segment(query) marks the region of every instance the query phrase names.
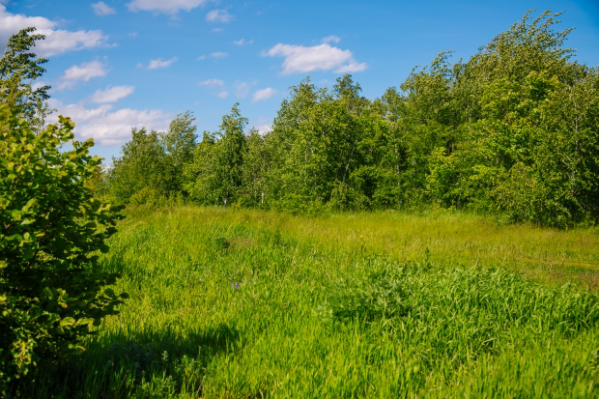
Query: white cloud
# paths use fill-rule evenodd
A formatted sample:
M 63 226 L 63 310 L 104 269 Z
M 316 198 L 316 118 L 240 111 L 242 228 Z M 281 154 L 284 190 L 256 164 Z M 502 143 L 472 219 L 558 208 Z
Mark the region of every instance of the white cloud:
M 351 73 L 364 71 L 367 67 L 367 63 L 362 63 L 358 64 L 357 62 L 353 61 L 351 62 L 342 66 L 335 70 L 335 72 L 340 73 Z
M 203 4 L 207 0 L 134 0 L 127 4 L 127 6 L 131 11 L 151 11 L 160 12 L 168 14 L 174 14 L 181 10 L 188 11 Z
M 78 80 L 89 81 L 92 77 L 105 76 L 108 72 L 104 69 L 104 65 L 98 61 L 92 61 L 90 62 L 84 62 L 80 65 L 76 65 L 66 70 L 62 78 L 66 80 Z
M 341 39 L 340 37 L 333 35 L 325 37 L 321 40 L 323 44 L 324 43 L 339 43 Z
M 258 102 L 259 101 L 263 101 L 268 99 L 277 93 L 278 91 L 269 87 L 268 88 L 262 89 L 255 92 L 252 97 L 252 103 Z
M 93 9 L 95 14 L 101 16 L 105 16 L 113 14 L 116 14 L 116 9 L 112 8 L 107 5 L 102 1 L 99 2 L 91 5 Z
M 228 53 L 222 52 L 215 52 L 210 55 L 210 56 L 216 59 L 220 59 L 225 57 L 228 56 Z
M 220 98 L 224 98 L 228 97 L 229 93 L 226 89 L 225 85 L 223 80 L 217 79 L 210 79 L 198 82 L 199 87 L 206 87 L 212 89 L 213 94 Z M 216 90 L 220 90 L 217 94 Z
M 157 69 L 169 67 L 172 64 L 177 61 L 177 57 L 174 57 L 168 60 L 164 60 L 160 58 L 155 60 L 151 60 L 147 68 L 148 70 L 152 70 Z
M 240 46 L 246 45 L 250 45 L 253 44 L 254 40 L 253 39 L 248 41 L 246 41 L 243 37 L 242 39 L 233 41 L 234 44 Z
M 40 29 L 39 33 L 46 35 L 46 39 L 36 46 L 36 53 L 40 56 L 51 56 L 61 54 L 66 52 L 92 48 L 105 45 L 105 42 L 108 37 L 103 35 L 100 30 L 88 31 L 81 31 L 73 32 L 62 30 L 58 30 L 47 32 Z
M 75 132 L 77 139 L 82 140 L 93 137 L 98 144 L 112 146 L 121 146 L 131 138 L 131 131 L 132 127 L 140 128 L 144 127 L 157 130 L 166 130 L 173 115 L 159 110 L 136 110 L 127 108 L 113 111 L 113 105 L 105 104 L 96 108 L 88 109 L 80 104 L 66 104 L 54 99 L 49 99 L 49 106 L 58 110 L 48 118 L 48 122 L 56 123 L 59 115 L 69 116 L 76 124 Z
M 251 86 L 249 83 L 245 82 L 235 82 L 234 86 L 236 90 L 236 96 L 239 98 L 245 98 L 249 94 L 249 90 Z
M 224 30 L 221 28 L 216 28 L 212 29 L 212 32 L 221 32 Z
M 198 84 L 201 86 L 215 87 L 216 86 L 224 86 L 224 82 L 222 80 L 218 79 L 207 79 L 209 80 L 201 81 Z
M 92 96 L 91 94 L 90 100 L 95 103 L 109 103 L 116 102 L 121 99 L 126 97 L 133 93 L 135 88 L 134 86 L 128 86 L 124 85 L 122 86 L 118 86 L 110 87 L 104 90 L 97 90 Z
M 89 62 L 84 62 L 79 65 L 75 65 L 65 71 L 58 84 L 56 89 L 61 90 L 73 87 L 78 82 L 83 81 L 87 82 L 92 78 L 97 77 L 106 76 L 107 72 L 104 65 L 98 61 L 93 61 Z
M 36 33 L 42 34 L 46 36 L 45 40 L 38 41 L 34 50 L 37 55 L 41 57 L 47 57 L 62 54 L 66 52 L 92 48 L 106 45 L 108 36 L 103 35 L 102 30 L 93 30 L 87 31 L 83 30 L 75 31 L 70 31 L 57 29 L 58 23 L 43 17 L 31 17 L 20 14 L 14 14 L 7 11 L 5 6 L 0 3 L 0 44 L 5 44 L 9 37 L 24 28 L 33 26 L 37 28 Z
M 285 57 L 282 74 L 302 73 L 311 72 L 315 70 L 332 70 L 338 73 L 355 72 L 364 71 L 367 67 L 367 63 L 358 63 L 353 57 L 352 53 L 348 50 L 342 50 L 326 43 L 319 45 L 309 47 L 298 45 L 289 45 L 279 43 L 268 51 L 261 54 L 264 56 L 281 56 Z
M 204 60 L 206 59 L 206 55 L 201 55 L 203 56 L 199 56 L 198 55 L 197 60 Z
M 216 9 L 211 11 L 206 15 L 206 20 L 212 22 L 225 22 L 223 23 L 230 22 L 233 18 L 233 16 L 225 9 L 220 10 Z

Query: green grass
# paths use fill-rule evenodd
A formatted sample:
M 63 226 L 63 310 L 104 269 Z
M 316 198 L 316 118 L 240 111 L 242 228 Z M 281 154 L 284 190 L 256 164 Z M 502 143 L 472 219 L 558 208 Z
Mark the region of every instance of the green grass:
M 522 226 L 501 226 L 474 215 L 446 212 L 411 214 L 389 212 L 340 215 L 313 218 L 255 211 L 194 208 L 131 210 L 110 243 L 111 251 L 102 259 L 106 268 L 123 273 L 117 288 L 132 295 L 119 316 L 108 318 L 86 352 L 52 367 L 42 367 L 21 383 L 20 392 L 23 398 L 360 398 L 422 397 L 505 398 L 582 398 L 599 396 L 599 299 L 595 294 L 599 273 L 599 235 L 593 230 L 558 231 Z

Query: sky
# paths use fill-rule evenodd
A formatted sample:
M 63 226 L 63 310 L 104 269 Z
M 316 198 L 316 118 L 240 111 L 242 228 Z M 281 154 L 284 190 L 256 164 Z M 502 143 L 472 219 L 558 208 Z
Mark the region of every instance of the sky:
M 543 10 L 564 11 L 558 29 L 575 28 L 565 45 L 577 50 L 577 62 L 591 66 L 599 66 L 599 0 L 508 0 L 496 1 L 396 0 L 292 1 L 160 0 L 0 0 L 0 44 L 3 48 L 8 37 L 24 27 L 33 26 L 47 36 L 33 51 L 48 59 L 47 71 L 38 84 L 52 85 L 50 106 L 57 110 L 48 120 L 56 120 L 59 114 L 71 117 L 76 125 L 76 137 L 81 140 L 93 137 L 96 144 L 91 152 L 105 158 L 107 163 L 120 154 L 121 146 L 130 139 L 132 127 L 164 131 L 177 114 L 190 110 L 195 114 L 198 131 L 217 131 L 223 117 L 238 101 L 243 116 L 249 119 L 248 129 L 254 127 L 263 133 L 268 132 L 283 99 L 289 97 L 289 88 L 309 76 L 318 87 L 331 87 L 337 78 L 349 72 L 361 86 L 363 96 L 372 99 L 379 97 L 391 86 L 400 86 L 413 68 L 427 66 L 439 52 L 453 50 L 452 60 L 467 59 L 499 33 L 505 31 L 529 10 L 535 10 L 533 17 Z

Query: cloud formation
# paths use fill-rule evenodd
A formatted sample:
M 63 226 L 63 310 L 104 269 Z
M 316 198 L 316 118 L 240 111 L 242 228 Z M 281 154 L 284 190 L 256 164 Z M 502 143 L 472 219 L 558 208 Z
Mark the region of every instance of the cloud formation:
M 114 111 L 112 104 L 105 104 L 98 107 L 89 109 L 79 104 L 66 104 L 54 99 L 49 99 L 49 107 L 59 110 L 49 116 L 48 123 L 56 123 L 59 115 L 69 116 L 76 124 L 75 131 L 77 139 L 82 140 L 92 137 L 99 145 L 120 146 L 130 140 L 132 127 L 159 130 L 166 130 L 173 115 L 159 110 L 136 110 L 127 108 Z
M 252 97 L 252 103 L 258 102 L 259 101 L 263 101 L 268 99 L 274 95 L 278 92 L 276 89 L 272 89 L 271 87 L 267 87 L 269 88 L 262 89 L 255 92 Z
M 112 8 L 107 5 L 102 1 L 99 2 L 91 5 L 93 9 L 95 14 L 99 16 L 105 16 L 109 15 L 116 14 L 116 9 Z
M 225 9 L 220 10 L 216 9 L 211 11 L 206 15 L 206 20 L 210 22 L 221 22 L 225 23 L 229 22 L 233 19 L 233 15 L 229 14 L 227 10 Z
M 127 6 L 131 11 L 148 11 L 161 12 L 167 14 L 174 14 L 181 10 L 189 11 L 203 4 L 207 0 L 134 0 L 127 4 Z
M 124 85 L 122 86 L 117 86 L 109 87 L 104 90 L 97 90 L 94 94 L 90 96 L 90 100 L 95 103 L 109 103 L 116 102 L 121 99 L 126 97 L 133 93 L 135 88 L 136 87 Z
M 325 37 L 320 41 L 323 43 L 339 43 L 341 39 L 340 37 L 333 35 Z
M 217 79 L 210 79 L 198 82 L 199 87 L 206 87 L 212 89 L 212 93 L 218 97 L 223 99 L 228 97 L 229 93 L 227 90 L 223 90 L 226 88 L 223 80 Z M 221 90 L 218 92 L 217 94 L 217 90 Z
M 234 85 L 236 92 L 236 96 L 241 99 L 245 98 L 249 94 L 249 90 L 251 86 L 248 82 L 236 82 Z
M 253 44 L 254 40 L 253 39 L 248 41 L 246 39 L 242 38 L 243 39 L 233 41 L 234 44 L 240 46 L 246 45 L 250 45 Z
M 106 76 L 107 72 L 104 65 L 99 61 L 92 61 L 90 62 L 84 62 L 79 65 L 75 65 L 65 71 L 58 84 L 57 85 L 57 90 L 62 90 L 67 88 L 71 88 L 77 83 L 83 81 L 87 82 L 92 78 Z
M 44 17 L 31 17 L 20 14 L 14 14 L 7 11 L 5 6 L 0 3 L 0 44 L 4 44 L 10 36 L 25 28 L 33 26 L 37 28 L 36 33 L 42 34 L 46 36 L 45 40 L 38 41 L 35 48 L 36 54 L 41 57 L 49 57 L 65 53 L 71 51 L 75 51 L 103 46 L 105 46 L 109 36 L 104 35 L 101 30 L 88 30 L 70 31 L 57 29 L 58 23 L 50 20 Z
M 149 70 L 159 69 L 168 67 L 172 64 L 177 61 L 177 57 L 174 57 L 168 60 L 164 60 L 161 58 L 155 60 L 151 60 L 147 68 Z
M 358 63 L 353 57 L 351 51 L 347 50 L 342 50 L 327 43 L 309 47 L 298 45 L 291 45 L 280 43 L 261 55 L 273 57 L 280 56 L 285 57 L 282 67 L 284 75 L 295 73 L 302 73 L 311 72 L 317 70 L 329 71 L 331 70 L 337 73 L 344 73 L 364 71 L 367 67 L 367 63 Z
M 210 56 L 216 59 L 221 59 L 229 55 L 227 54 L 229 53 L 221 52 L 213 52 Z
M 222 80 L 218 79 L 209 79 L 207 80 L 198 82 L 199 86 L 207 86 L 209 87 L 224 86 L 224 82 Z

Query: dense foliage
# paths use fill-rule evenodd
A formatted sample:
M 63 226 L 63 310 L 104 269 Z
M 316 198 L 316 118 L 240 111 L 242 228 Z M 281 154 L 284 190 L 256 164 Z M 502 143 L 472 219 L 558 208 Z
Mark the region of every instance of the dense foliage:
M 8 39 L 4 54 L 0 61 L 0 104 L 7 104 L 11 106 L 18 106 L 20 117 L 28 121 L 31 127 L 37 131 L 43 126 L 45 118 L 49 112 L 44 103 L 49 97 L 48 91 L 51 87 L 47 85 L 33 86 L 33 81 L 42 76 L 45 71 L 42 65 L 48 62 L 46 58 L 38 58 L 30 49 L 35 46 L 36 41 L 45 39 L 43 35 L 35 34 L 36 29 L 31 27 L 22 30 Z
M 32 54 L 24 52 L 41 36 L 27 36 L 33 29 L 26 29 L 9 39 L 9 49 L 0 63 L 2 89 L 0 99 L 0 231 L 0 396 L 4 395 L 7 385 L 26 374 L 32 365 L 61 357 L 80 350 L 83 337 L 92 333 L 103 317 L 116 313 L 115 306 L 121 303 L 126 294 L 117 295 L 107 286 L 115 283 L 117 274 L 103 272 L 98 262 L 98 251 L 107 252 L 105 240 L 115 232 L 115 224 L 119 217 L 113 208 L 96 199 L 87 184 L 97 176 L 101 159 L 88 154 L 93 141 L 81 143 L 73 140 L 73 123 L 67 118 L 59 117 L 59 123 L 40 129 L 39 125 L 46 111 L 41 101 L 45 99 L 45 90 L 31 90 L 30 82 L 44 72 Z M 70 142 L 72 149 L 67 151 L 62 146 Z M 20 79 L 29 79 L 27 84 Z
M 349 75 L 339 78 L 332 91 L 317 88 L 308 78 L 292 88 L 290 97 L 283 101 L 271 131 L 263 136 L 252 130 L 248 136 L 243 133 L 246 122 L 236 105 L 216 133 L 205 132 L 200 143 L 194 143 L 189 113 L 177 118 L 166 135 L 136 131 L 112 169 L 106 185 L 120 201 L 138 203 L 158 202 L 176 195 L 200 204 L 228 205 L 235 204 L 251 207 L 306 210 L 311 208 L 364 209 L 414 207 L 424 203 L 502 213 L 512 220 L 547 225 L 566 226 L 578 223 L 596 223 L 599 216 L 599 76 L 597 69 L 572 62 L 573 50 L 562 47 L 571 29 L 560 32 L 553 31 L 557 14 L 545 12 L 533 20 L 527 15 L 507 31 L 497 36 L 468 61 L 449 64 L 449 53 L 442 53 L 426 68 L 413 71 L 399 89 L 392 87 L 379 99 L 372 101 L 360 96 L 361 87 Z M 188 133 L 184 146 L 184 157 L 173 157 L 167 138 L 178 126 Z

